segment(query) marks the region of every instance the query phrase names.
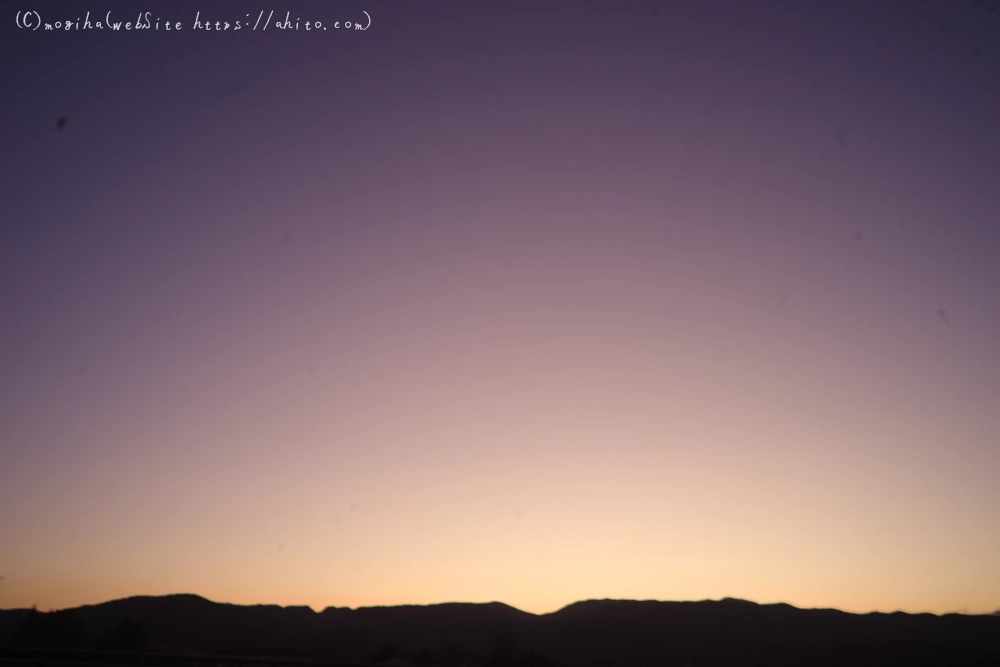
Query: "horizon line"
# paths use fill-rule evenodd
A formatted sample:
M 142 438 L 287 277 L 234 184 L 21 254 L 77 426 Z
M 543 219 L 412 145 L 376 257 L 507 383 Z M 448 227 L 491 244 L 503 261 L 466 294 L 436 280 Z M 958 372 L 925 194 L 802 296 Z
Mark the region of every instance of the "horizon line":
M 939 617 L 952 616 L 1000 616 L 1000 607 L 993 612 L 971 613 L 964 611 L 955 611 L 939 613 L 924 611 L 915 612 L 898 609 L 891 611 L 874 610 L 866 611 L 850 611 L 833 607 L 800 607 L 787 602 L 762 602 L 728 596 L 716 599 L 712 598 L 677 600 L 623 598 L 587 598 L 568 603 L 552 611 L 538 613 L 524 610 L 503 601 L 495 600 L 479 602 L 469 601 L 447 601 L 427 603 L 408 603 L 358 606 L 358 607 L 328 605 L 320 610 L 307 604 L 297 605 L 282 605 L 274 603 L 258 603 L 246 604 L 213 600 L 197 593 L 185 592 L 157 595 L 139 594 L 92 603 L 54 609 L 50 608 L 42 613 L 47 613 L 92 607 L 130 600 L 146 598 L 195 597 L 212 604 L 242 607 L 277 607 L 283 609 L 308 609 L 313 613 L 318 615 L 328 610 L 346 610 L 355 611 L 367 609 L 383 609 L 409 607 L 431 607 L 449 605 L 502 605 L 524 614 L 538 617 L 556 614 L 575 605 L 594 602 L 627 602 L 644 603 L 685 604 L 736 602 L 750 604 L 761 607 L 771 607 L 782 606 L 804 611 L 831 611 L 858 616 L 883 614 L 888 615 L 902 614 L 912 616 L 926 615 Z M 0 608 L 0 611 L 12 611 L 37 609 L 37 604 L 29 607 Z

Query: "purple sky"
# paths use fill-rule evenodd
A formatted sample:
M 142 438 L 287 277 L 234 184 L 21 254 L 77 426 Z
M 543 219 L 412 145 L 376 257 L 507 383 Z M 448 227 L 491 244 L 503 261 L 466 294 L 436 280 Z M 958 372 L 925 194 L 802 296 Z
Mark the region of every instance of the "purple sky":
M 202 2 L 0 3 L 0 183 L 0 607 L 61 608 L 132 595 L 191 592 L 226 602 L 349 606 L 498 600 L 539 613 L 585 598 L 694 599 L 732 597 L 847 609 L 985 613 L 1000 604 L 1000 1 L 609 2 Z M 183 24 L 181 31 L 22 30 L 14 22 L 22 10 L 37 10 L 43 21 L 149 17 Z M 260 11 L 301 21 L 299 31 L 251 29 Z M 196 12 L 203 19 L 251 22 L 240 31 L 194 31 Z M 367 22 L 366 32 L 333 28 L 335 21 Z

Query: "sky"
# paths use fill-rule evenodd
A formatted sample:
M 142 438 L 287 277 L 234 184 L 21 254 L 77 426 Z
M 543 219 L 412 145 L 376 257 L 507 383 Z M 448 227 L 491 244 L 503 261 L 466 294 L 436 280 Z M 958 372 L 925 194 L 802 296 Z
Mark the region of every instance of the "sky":
M 592 598 L 691 600 L 731 597 L 855 611 L 990 613 L 1000 602 L 1000 1 L 442 0 L 245 3 L 7 0 L 0 25 L 0 608 L 59 609 L 136 595 L 195 593 L 220 602 L 345 607 L 497 600 L 537 614 Z M 124 30 L 142 12 L 149 29 Z

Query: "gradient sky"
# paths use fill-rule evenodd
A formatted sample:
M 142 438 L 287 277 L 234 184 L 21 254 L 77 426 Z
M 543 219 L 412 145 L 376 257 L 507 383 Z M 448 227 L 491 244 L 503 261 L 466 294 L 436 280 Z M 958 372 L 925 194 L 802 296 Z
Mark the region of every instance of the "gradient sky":
M 538 614 L 587 598 L 692 599 L 731 597 L 860 611 L 991 612 L 1000 603 L 1000 1 L 626 1 L 150 2 L 3 2 L 0 44 L 0 607 L 63 608 L 128 596 L 190 592 L 224 602 L 346 606 L 498 600 Z M 181 32 L 24 31 L 14 25 L 18 9 L 51 22 L 112 13 L 182 22 Z M 194 31 L 194 17 L 253 22 L 260 11 L 327 24 L 326 31 Z M 334 21 L 366 21 L 368 31 L 334 29 Z

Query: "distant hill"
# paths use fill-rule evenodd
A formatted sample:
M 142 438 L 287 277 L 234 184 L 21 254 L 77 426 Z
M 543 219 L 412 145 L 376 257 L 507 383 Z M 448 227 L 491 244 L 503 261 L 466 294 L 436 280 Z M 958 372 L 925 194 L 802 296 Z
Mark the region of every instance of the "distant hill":
M 685 665 L 733 665 L 791 667 L 923 665 L 1000 667 L 1000 615 L 851 614 L 834 610 L 803 610 L 785 604 L 763 605 L 741 600 L 682 602 L 596 600 L 574 603 L 552 614 L 534 615 L 500 603 L 326 609 L 318 614 L 307 607 L 247 606 L 216 603 L 192 594 L 158 597 L 134 597 L 62 612 L 57 627 L 75 629 L 72 641 L 82 648 L 108 647 L 121 636 L 134 643 L 138 628 L 142 628 L 145 651 L 240 656 L 281 656 L 359 663 L 507 667 L 670 667 Z M 29 610 L 0 610 L 0 646 L 50 642 L 39 614 L 28 624 Z

